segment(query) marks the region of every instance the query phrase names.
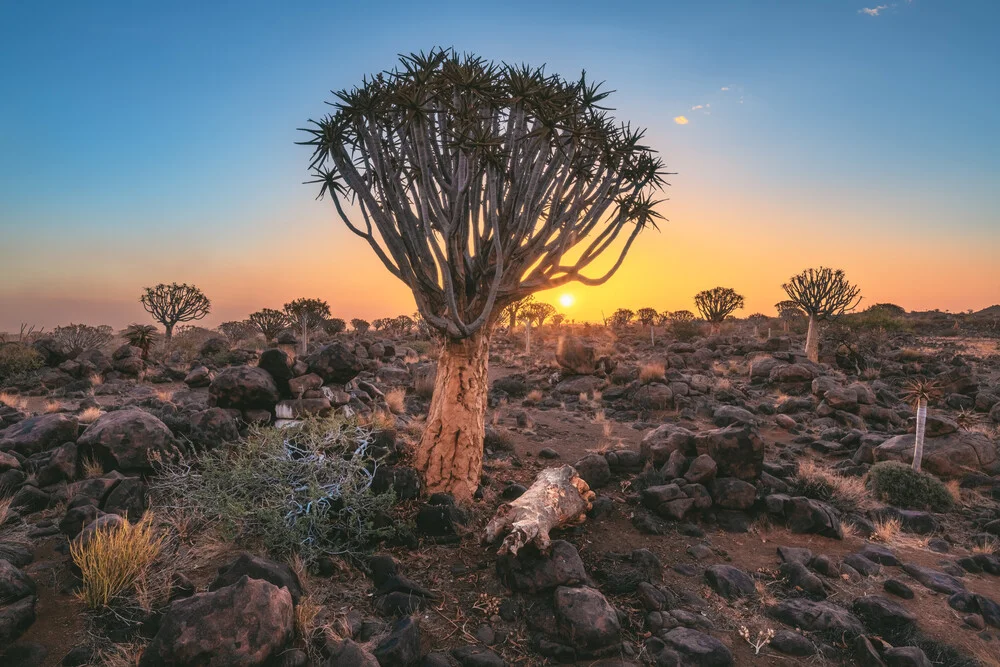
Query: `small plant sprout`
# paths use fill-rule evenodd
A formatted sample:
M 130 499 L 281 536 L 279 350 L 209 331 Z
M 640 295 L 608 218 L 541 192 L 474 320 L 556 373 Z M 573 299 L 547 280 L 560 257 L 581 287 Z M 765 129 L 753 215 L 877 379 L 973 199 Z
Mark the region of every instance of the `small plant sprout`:
M 919 472 L 921 468 L 925 435 L 928 402 L 940 394 L 940 389 L 936 382 L 920 378 L 909 382 L 904 386 L 903 398 L 913 405 L 916 411 L 916 424 L 915 445 L 912 466 L 915 471 Z
M 755 655 L 759 655 L 761 650 L 768 645 L 775 635 L 775 632 L 771 627 L 758 632 L 755 639 L 751 639 L 751 634 L 747 626 L 741 625 L 739 631 L 740 636 L 754 649 Z

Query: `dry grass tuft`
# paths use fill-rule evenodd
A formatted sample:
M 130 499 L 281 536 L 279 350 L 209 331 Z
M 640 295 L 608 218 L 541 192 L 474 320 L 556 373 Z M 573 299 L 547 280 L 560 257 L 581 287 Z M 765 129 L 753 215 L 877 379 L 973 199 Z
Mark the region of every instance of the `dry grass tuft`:
M 983 542 L 981 543 L 974 544 L 971 550 L 973 554 L 987 554 L 991 555 L 1000 552 L 1000 542 L 992 538 L 984 538 Z
M 83 458 L 82 465 L 83 476 L 87 479 L 93 479 L 101 477 L 104 475 L 103 465 L 96 459 L 92 457 Z
M 27 398 L 11 392 L 0 392 L 0 402 L 12 408 L 22 411 L 26 410 L 28 404 L 28 400 Z
M 45 414 L 51 414 L 59 412 L 62 410 L 62 405 L 57 401 L 51 400 L 45 403 L 44 410 Z
M 115 644 L 111 648 L 98 650 L 95 663 L 107 667 L 138 667 L 145 648 L 143 644 L 135 643 L 133 644 Z
M 104 380 L 103 376 L 99 373 L 94 373 L 89 376 L 89 381 L 91 385 L 95 387 L 103 384 Z
M 92 609 L 105 607 L 120 594 L 134 588 L 145 576 L 160 551 L 163 538 L 153 527 L 152 514 L 148 513 L 138 523 L 132 523 L 125 519 L 120 525 L 96 530 L 86 541 L 78 539 L 70 544 L 70 555 L 82 574 L 83 588 L 77 595 Z
M 958 479 L 945 482 L 946 489 L 953 499 L 955 504 L 959 506 L 962 502 L 961 489 L 961 483 Z
M 392 413 L 397 415 L 405 413 L 406 408 L 405 403 L 406 393 L 406 389 L 402 387 L 398 387 L 390 390 L 385 395 L 385 399 L 387 406 Z
M 884 519 L 877 519 L 874 523 L 874 530 L 871 539 L 888 544 L 894 542 L 899 536 L 901 532 L 901 523 L 899 519 L 895 518 L 888 518 Z
M 0 499 L 0 526 L 4 525 L 15 515 L 11 508 L 13 497 L 8 497 L 6 498 Z
M 840 509 L 853 510 L 865 508 L 871 505 L 871 496 L 862 478 L 854 477 L 844 477 L 818 465 L 809 459 L 799 464 L 797 476 L 798 481 L 807 495 L 811 495 L 821 500 L 826 500 L 831 502 Z
M 96 407 L 89 407 L 77 415 L 78 421 L 83 424 L 91 424 L 104 414 L 100 408 Z
M 543 392 L 539 389 L 533 389 L 527 394 L 526 399 L 534 403 L 538 403 L 542 401 L 544 396 Z
M 666 370 L 664 364 L 657 362 L 645 363 L 640 369 L 639 377 L 641 384 L 648 384 L 655 381 L 661 381 L 665 379 L 665 374 Z
M 171 390 L 161 388 L 155 392 L 158 399 L 163 402 L 171 402 L 174 394 L 175 393 Z

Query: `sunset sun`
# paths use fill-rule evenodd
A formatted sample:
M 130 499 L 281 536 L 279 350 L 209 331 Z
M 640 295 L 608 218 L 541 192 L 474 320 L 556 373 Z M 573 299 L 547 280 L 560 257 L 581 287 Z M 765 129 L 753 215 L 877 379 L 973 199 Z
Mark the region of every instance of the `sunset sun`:
M 559 297 L 559 301 L 560 305 L 565 308 L 569 308 L 574 304 L 575 300 L 574 295 L 566 293 Z

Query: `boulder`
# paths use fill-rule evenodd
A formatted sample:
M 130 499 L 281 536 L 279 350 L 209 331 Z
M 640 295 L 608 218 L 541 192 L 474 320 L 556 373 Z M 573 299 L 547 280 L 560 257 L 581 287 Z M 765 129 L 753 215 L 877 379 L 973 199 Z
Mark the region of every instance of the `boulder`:
M 744 571 L 732 566 L 720 564 L 708 567 L 703 574 L 708 585 L 720 595 L 730 600 L 757 595 L 754 581 Z
M 603 648 L 620 641 L 621 628 L 616 610 L 598 590 L 586 586 L 577 588 L 561 587 L 556 589 L 554 597 L 554 606 L 559 633 L 562 638 L 587 651 L 591 651 Z
M 23 455 L 27 456 L 46 451 L 69 441 L 75 441 L 77 436 L 78 424 L 76 417 L 63 414 L 46 414 L 25 419 L 10 426 L 0 432 L 0 451 L 12 449 Z
M 767 614 L 786 625 L 810 632 L 829 632 L 839 635 L 856 636 L 864 633 L 864 628 L 860 620 L 848 611 L 829 602 L 814 601 L 803 598 L 789 598 L 767 608 Z
M 997 444 L 984 435 L 969 431 L 958 431 L 935 437 L 925 438 L 922 466 L 923 470 L 942 477 L 960 477 L 970 472 L 979 472 L 992 473 L 997 466 L 1000 455 Z M 909 464 L 912 460 L 915 443 L 915 435 L 911 434 L 897 435 L 874 448 L 875 461 L 897 461 Z
M 575 547 L 567 541 L 555 540 L 551 542 L 548 554 L 542 554 L 533 546 L 528 546 L 520 550 L 515 557 L 507 553 L 497 557 L 496 567 L 499 578 L 513 591 L 535 594 L 563 586 L 575 586 L 589 582 L 584 565 Z
M 597 356 L 595 348 L 577 339 L 564 337 L 559 340 L 556 352 L 556 360 L 559 366 L 573 374 L 580 375 L 589 375 L 595 372 L 597 364 Z
M 684 627 L 679 627 L 666 632 L 662 637 L 663 641 L 681 657 L 683 665 L 697 665 L 701 667 L 728 667 L 735 664 L 733 655 L 722 642 L 708 634 Z
M 244 552 L 231 563 L 219 568 L 217 575 L 209 587 L 210 592 L 233 584 L 237 582 L 244 576 L 269 582 L 277 586 L 288 590 L 294 603 L 297 604 L 303 593 L 301 585 L 297 575 L 287 564 L 279 563 Z
M 164 423 L 149 413 L 137 408 L 129 408 L 104 414 L 91 424 L 78 439 L 78 446 L 82 456 L 92 453 L 104 466 L 105 470 L 151 470 L 153 457 L 158 456 L 168 458 L 174 454 L 174 441 L 172 433 Z
M 217 375 L 209 387 L 210 403 L 215 407 L 249 410 L 258 409 L 272 411 L 279 398 L 277 385 L 272 375 L 260 367 L 243 366 L 228 367 Z
M 763 469 L 764 451 L 764 442 L 755 426 L 747 424 L 741 424 L 718 429 L 703 431 L 692 436 L 697 455 L 707 454 L 718 463 L 718 476 L 723 477 L 732 477 L 743 480 L 755 480 L 759 478 Z
M 211 592 L 199 593 L 175 602 L 165 612 L 158 631 L 148 646 L 139 663 L 140 667 L 156 667 L 172 665 L 202 665 L 206 667 L 253 666 L 265 664 L 289 643 L 294 633 L 294 615 L 292 597 L 287 589 L 278 587 L 269 582 L 245 576 L 235 583 Z
M 656 466 L 661 466 L 667 461 L 673 451 L 678 450 L 684 455 L 694 455 L 694 436 L 692 432 L 682 427 L 670 423 L 659 426 L 645 435 L 640 444 L 640 454 L 644 460 L 650 461 Z
M 335 342 L 323 348 L 309 359 L 309 371 L 318 375 L 327 383 L 344 385 L 354 379 L 365 368 L 362 362 L 347 346 L 339 342 Z

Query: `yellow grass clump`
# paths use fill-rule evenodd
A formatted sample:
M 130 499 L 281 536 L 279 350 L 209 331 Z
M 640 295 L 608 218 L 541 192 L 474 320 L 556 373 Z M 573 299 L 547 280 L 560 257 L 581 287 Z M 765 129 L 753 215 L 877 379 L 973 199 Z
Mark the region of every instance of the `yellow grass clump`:
M 406 389 L 401 387 L 400 387 L 389 390 L 385 395 L 385 399 L 388 409 L 394 414 L 403 414 L 405 411 L 405 405 Z
M 100 416 L 104 414 L 100 408 L 96 407 L 89 407 L 77 415 L 77 418 L 80 423 L 86 424 L 90 424 L 97 420 Z
M 647 384 L 656 381 L 661 381 L 665 379 L 665 372 L 666 370 L 664 364 L 657 362 L 652 362 L 643 365 L 640 369 L 639 377 L 641 384 Z
M 898 537 L 901 531 L 901 524 L 900 519 L 894 518 L 879 519 L 874 522 L 874 530 L 872 535 L 872 539 L 885 543 L 891 543 Z
M 61 411 L 62 407 L 60 403 L 56 401 L 48 401 L 43 409 L 46 414 L 51 414 L 56 413 Z
M 0 402 L 10 407 L 23 411 L 27 408 L 28 402 L 28 398 L 9 392 L 0 392 Z
M 82 462 L 82 468 L 83 474 L 86 479 L 93 479 L 101 477 L 104 475 L 103 465 L 95 458 L 91 457 L 85 457 Z
M 96 609 L 108 606 L 115 598 L 141 581 L 159 553 L 164 538 L 153 526 L 153 516 L 148 512 L 139 522 L 134 523 L 124 520 L 120 524 L 95 530 L 86 540 L 79 538 L 70 544 L 70 555 L 82 574 L 83 587 L 77 595 L 89 608 Z
M 542 391 L 538 389 L 533 389 L 526 396 L 527 400 L 537 403 L 541 402 L 544 396 Z

